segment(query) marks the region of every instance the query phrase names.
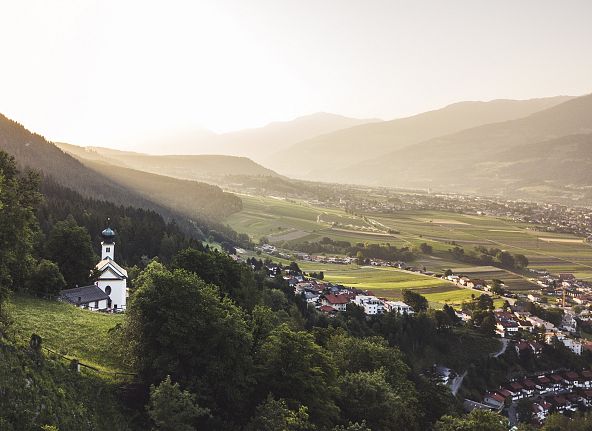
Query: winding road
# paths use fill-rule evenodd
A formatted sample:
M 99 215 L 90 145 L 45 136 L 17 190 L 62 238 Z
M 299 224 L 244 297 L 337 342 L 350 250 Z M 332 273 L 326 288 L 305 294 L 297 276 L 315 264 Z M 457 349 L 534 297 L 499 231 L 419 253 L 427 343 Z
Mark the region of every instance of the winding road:
M 500 350 L 494 353 L 490 354 L 491 357 L 496 358 L 505 353 L 506 350 L 510 340 L 509 340 L 505 338 L 501 338 L 502 346 Z

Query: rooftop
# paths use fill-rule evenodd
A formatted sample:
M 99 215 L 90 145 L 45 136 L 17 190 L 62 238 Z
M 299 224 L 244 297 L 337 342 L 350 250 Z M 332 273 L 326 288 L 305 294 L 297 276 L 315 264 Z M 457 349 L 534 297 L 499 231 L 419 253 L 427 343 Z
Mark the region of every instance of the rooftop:
M 109 296 L 98 287 L 95 285 L 91 285 L 89 286 L 79 287 L 60 291 L 60 297 L 66 301 L 73 304 L 87 304 L 92 302 L 104 300 L 108 300 Z

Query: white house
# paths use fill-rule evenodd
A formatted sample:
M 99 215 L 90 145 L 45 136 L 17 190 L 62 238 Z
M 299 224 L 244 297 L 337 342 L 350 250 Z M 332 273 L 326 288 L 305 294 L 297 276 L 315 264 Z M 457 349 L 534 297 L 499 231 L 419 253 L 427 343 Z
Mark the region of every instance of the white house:
M 578 355 L 582 355 L 582 344 L 580 341 L 570 338 L 564 338 L 561 340 L 564 345 L 574 353 Z
M 365 314 L 369 315 L 384 314 L 384 306 L 383 302 L 374 296 L 362 295 L 357 295 L 355 298 L 355 304 L 362 307 Z
M 321 304 L 325 306 L 329 306 L 338 311 L 346 311 L 349 300 L 349 295 L 343 295 L 325 294 L 321 300 Z
M 542 327 L 546 330 L 549 331 L 554 329 L 555 325 L 536 316 L 530 316 L 526 317 L 526 320 L 530 322 L 533 326 L 534 327 Z
M 505 398 L 500 394 L 496 392 L 489 392 L 484 395 L 483 401 L 484 403 L 497 409 L 501 409 L 504 406 L 505 402 Z
M 117 264 L 114 259 L 115 240 L 115 232 L 108 226 L 101 234 L 103 241 L 101 242 L 102 250 L 102 260 L 95 266 L 99 274 L 96 284 L 105 294 L 109 296 L 107 307 L 114 310 L 125 310 L 127 306 L 128 291 L 127 286 L 127 280 L 128 276 L 127 271 Z
M 408 315 L 414 314 L 412 307 L 405 303 L 400 301 L 385 301 L 384 306 L 387 312 L 395 312 L 399 314 L 410 314 Z

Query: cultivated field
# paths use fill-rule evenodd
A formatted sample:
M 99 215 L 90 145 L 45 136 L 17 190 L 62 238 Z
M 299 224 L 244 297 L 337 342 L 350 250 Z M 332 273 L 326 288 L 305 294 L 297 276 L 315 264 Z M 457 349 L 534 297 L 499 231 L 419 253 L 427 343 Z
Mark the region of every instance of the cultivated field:
M 387 242 L 399 246 L 404 246 L 406 242 L 385 232 L 387 228 L 376 227 L 371 223 L 360 218 L 351 216 L 340 209 L 316 207 L 303 201 L 283 200 L 276 198 L 240 195 L 243 202 L 243 210 L 227 218 L 225 222 L 238 232 L 246 233 L 257 243 L 262 236 L 274 243 L 285 241 L 290 242 L 317 241 L 324 237 L 329 237 L 334 240 L 348 241 L 352 243 L 360 242 L 381 243 Z
M 353 217 L 340 209 L 316 207 L 305 202 L 288 201 L 271 198 L 243 196 L 244 210 L 227 219 L 227 223 L 237 231 L 247 233 L 256 241 L 263 236 L 267 236 L 277 243 L 285 240 L 288 245 L 304 241 L 318 241 L 324 236 L 353 243 L 389 243 L 398 247 L 416 247 L 425 242 L 433 247 L 433 255 L 423 255 L 411 264 L 436 272 L 442 272 L 449 268 L 468 276 L 490 280 L 494 278 L 502 280 L 511 290 L 527 290 L 538 288 L 527 276 L 489 266 L 474 266 L 453 260 L 448 250 L 456 245 L 464 248 L 468 252 L 476 246 L 494 247 L 526 255 L 530 262 L 529 268 L 546 269 L 553 273 L 570 272 L 581 278 L 592 278 L 592 247 L 580 238 L 564 234 L 544 233 L 534 230 L 534 226 L 500 218 L 435 211 L 403 211 L 389 215 L 368 213 L 361 217 Z M 379 269 L 368 270 L 358 269 L 350 273 L 340 265 L 339 269 L 324 265 L 313 270 L 324 270 L 328 279 L 345 284 L 384 291 L 383 296 L 398 297 L 405 284 L 414 289 L 422 289 L 432 302 L 460 301 L 475 292 L 433 284 L 435 280 L 414 274 L 405 281 L 398 276 L 379 274 Z M 426 292 L 426 288 L 439 290 Z
M 370 290 L 374 295 L 391 299 L 401 299 L 403 289 L 409 289 L 419 293 L 426 297 L 433 307 L 441 307 L 445 304 L 458 305 L 464 301 L 470 300 L 472 295 L 479 295 L 479 292 L 458 287 L 454 284 L 441 279 L 391 268 L 350 265 L 339 268 L 331 268 L 325 272 L 325 280 L 338 284 Z
M 382 215 L 375 217 L 383 224 L 401 232 L 400 237 L 413 243 L 426 242 L 433 246 L 436 251 L 444 251 L 456 245 L 461 246 L 468 250 L 477 245 L 488 247 L 494 247 L 526 255 L 531 263 L 529 267 L 537 269 L 546 269 L 552 272 L 573 272 L 578 276 L 584 278 L 592 278 L 592 247 L 580 238 L 565 234 L 544 233 L 534 230 L 534 226 L 504 219 L 484 216 L 473 216 L 451 213 L 421 211 L 417 212 L 408 211 L 386 216 Z M 449 223 L 450 219 L 461 223 Z M 452 263 L 451 268 L 461 265 Z M 447 223 L 438 223 L 444 219 Z
M 531 290 L 534 288 L 533 283 L 523 276 L 491 266 L 476 266 L 474 267 L 453 267 L 452 269 L 455 274 L 464 275 L 473 278 L 488 280 L 498 279 L 503 281 L 512 290 Z

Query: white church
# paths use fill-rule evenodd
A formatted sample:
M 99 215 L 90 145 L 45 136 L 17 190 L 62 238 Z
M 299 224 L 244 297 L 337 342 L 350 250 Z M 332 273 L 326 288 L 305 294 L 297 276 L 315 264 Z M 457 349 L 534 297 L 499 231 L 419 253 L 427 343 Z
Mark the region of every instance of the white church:
M 101 261 L 97 263 L 96 268 L 98 275 L 97 281 L 93 285 L 64 290 L 60 292 L 60 298 L 79 307 L 97 311 L 101 310 L 117 312 L 125 311 L 127 306 L 128 293 L 127 282 L 128 275 L 126 270 L 116 263 L 114 259 L 115 243 L 115 233 L 109 226 L 101 232 L 102 239 L 101 246 Z

